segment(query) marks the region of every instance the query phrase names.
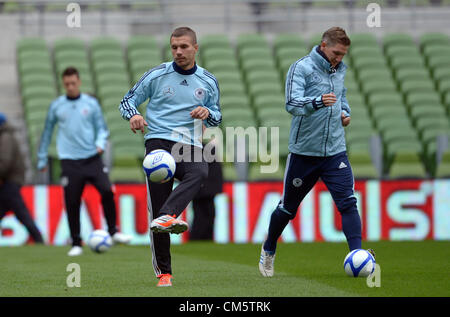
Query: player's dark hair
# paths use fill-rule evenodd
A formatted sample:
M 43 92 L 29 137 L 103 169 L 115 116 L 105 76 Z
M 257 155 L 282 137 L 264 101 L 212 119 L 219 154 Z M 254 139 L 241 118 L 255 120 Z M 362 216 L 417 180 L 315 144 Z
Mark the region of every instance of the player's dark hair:
M 64 70 L 62 74 L 62 78 L 68 76 L 76 75 L 79 79 L 80 78 L 79 73 L 79 71 L 74 67 L 70 67 L 72 66 L 68 67 Z
M 339 27 L 332 27 L 324 32 L 322 36 L 322 41 L 326 43 L 331 46 L 333 46 L 339 43 L 346 46 L 350 46 L 351 42 L 344 29 L 343 29 Z
M 177 27 L 172 33 L 170 39 L 173 37 L 176 37 L 187 36 L 191 37 L 193 44 L 197 44 L 197 39 L 195 31 L 188 27 Z

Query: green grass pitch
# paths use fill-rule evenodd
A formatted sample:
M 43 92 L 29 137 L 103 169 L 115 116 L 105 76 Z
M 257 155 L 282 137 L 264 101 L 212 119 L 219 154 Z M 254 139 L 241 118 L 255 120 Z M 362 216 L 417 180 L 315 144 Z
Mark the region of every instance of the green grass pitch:
M 158 288 L 151 264 L 151 255 L 149 246 L 115 246 L 105 254 L 95 254 L 85 245 L 83 256 L 71 258 L 66 255 L 69 247 L 33 246 L 0 248 L 0 296 L 156 296 L 172 296 L 198 297 L 210 296 L 233 297 L 363 296 L 450 296 L 450 242 L 427 241 L 417 242 L 364 242 L 362 247 L 374 247 L 381 270 L 381 287 L 368 288 L 365 278 L 352 278 L 345 275 L 342 265 L 347 249 L 346 243 L 282 243 L 278 244 L 274 278 L 263 278 L 259 273 L 257 264 L 259 259 L 260 244 L 232 244 L 224 245 L 205 242 L 191 242 L 181 245 L 172 246 L 173 288 Z M 81 287 L 67 288 L 66 279 L 70 273 L 65 270 L 69 263 L 79 263 L 81 270 Z

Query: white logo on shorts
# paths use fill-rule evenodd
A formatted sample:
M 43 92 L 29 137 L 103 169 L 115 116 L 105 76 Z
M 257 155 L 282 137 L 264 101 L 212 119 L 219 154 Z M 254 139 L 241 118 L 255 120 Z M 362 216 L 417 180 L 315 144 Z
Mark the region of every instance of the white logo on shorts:
M 347 167 L 347 165 L 343 162 L 341 162 L 339 166 L 339 170 L 340 169 Z
M 299 187 L 301 186 L 303 182 L 302 179 L 298 178 L 294 178 L 293 181 L 293 186 L 295 187 Z

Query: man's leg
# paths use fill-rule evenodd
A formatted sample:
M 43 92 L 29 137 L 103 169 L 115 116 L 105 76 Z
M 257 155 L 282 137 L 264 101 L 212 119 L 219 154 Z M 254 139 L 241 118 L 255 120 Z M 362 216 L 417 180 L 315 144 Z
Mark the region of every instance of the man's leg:
M 350 251 L 352 250 L 361 248 L 361 220 L 357 208 L 357 201 L 354 195 L 354 179 L 350 164 L 346 153 L 344 152 L 329 158 L 323 166 L 321 177 L 330 192 L 342 218 L 342 228 L 347 240 Z
M 75 162 L 67 160 L 61 160 L 62 174 L 62 182 L 64 189 L 64 196 L 70 232 L 72 240 L 72 246 L 81 246 L 80 225 L 80 213 L 81 197 L 85 184 L 85 180 L 84 176 L 80 170 L 79 165 Z
M 29 211 L 24 202 L 20 192 L 20 185 L 9 182 L 3 184 L 1 189 L 3 198 L 2 201 L 6 202 L 7 207 L 14 212 L 19 221 L 25 226 L 35 243 L 42 243 L 44 242 L 41 234 L 39 230 L 32 219 Z
M 283 195 L 279 204 L 271 216 L 267 238 L 264 244 L 263 249 L 267 252 L 274 254 L 276 250 L 277 242 L 287 224 L 291 220 L 295 218 L 299 205 L 303 199 L 312 188 L 318 179 L 317 167 L 320 165 L 316 161 L 322 159 L 297 155 L 292 153 L 288 155 L 285 173 L 284 182 Z
M 111 236 L 117 232 L 116 221 L 116 206 L 114 200 L 114 195 L 110 181 L 104 165 L 102 161 L 100 156 L 96 156 L 89 164 L 86 168 L 88 169 L 87 172 L 89 176 L 87 180 L 93 184 L 100 194 L 103 208 L 104 215 L 108 226 L 108 231 Z
M 155 275 L 158 277 L 164 274 L 172 274 L 171 264 L 170 243 L 170 233 L 155 233 L 149 229 L 150 243 L 152 254 L 152 262 Z M 161 208 L 164 204 L 172 191 L 173 183 L 174 183 L 173 179 L 165 183 L 160 184 L 151 182 L 146 177 L 147 193 L 147 206 L 149 214 L 149 218 L 150 222 L 154 219 L 159 217 Z M 151 139 L 146 141 L 145 145 L 147 154 L 156 149 L 164 149 L 170 153 L 172 142 L 158 139 Z
M 180 182 L 170 195 L 160 210 L 160 215 L 168 214 L 175 217 L 175 218 L 179 216 L 187 206 L 194 198 L 208 174 L 208 166 L 206 162 L 179 162 L 176 167 L 175 178 L 179 179 Z
M 215 213 L 214 196 L 207 196 L 205 197 L 193 199 L 193 203 L 194 217 L 191 231 L 189 237 L 190 240 L 213 240 L 213 232 Z

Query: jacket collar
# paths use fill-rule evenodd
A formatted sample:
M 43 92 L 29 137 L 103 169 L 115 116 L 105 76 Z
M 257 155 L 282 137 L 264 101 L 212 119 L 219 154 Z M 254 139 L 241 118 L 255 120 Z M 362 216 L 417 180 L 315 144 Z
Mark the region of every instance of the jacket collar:
M 328 72 L 334 72 L 330 62 L 329 61 L 325 54 L 320 50 L 320 45 L 315 45 L 317 46 L 314 46 L 310 53 L 310 55 L 315 63 L 321 68 Z M 339 62 L 334 69 L 336 71 L 341 67 L 345 69 L 346 65 L 342 62 Z
M 179 74 L 186 75 L 191 75 L 195 73 L 197 69 L 197 66 L 195 62 L 194 66 L 191 69 L 185 70 L 178 66 L 174 61 L 172 64 L 175 71 L 179 73 Z
M 67 94 L 66 97 L 67 99 L 73 101 L 77 100 L 81 98 L 81 92 L 78 96 L 74 97 L 69 97 Z

